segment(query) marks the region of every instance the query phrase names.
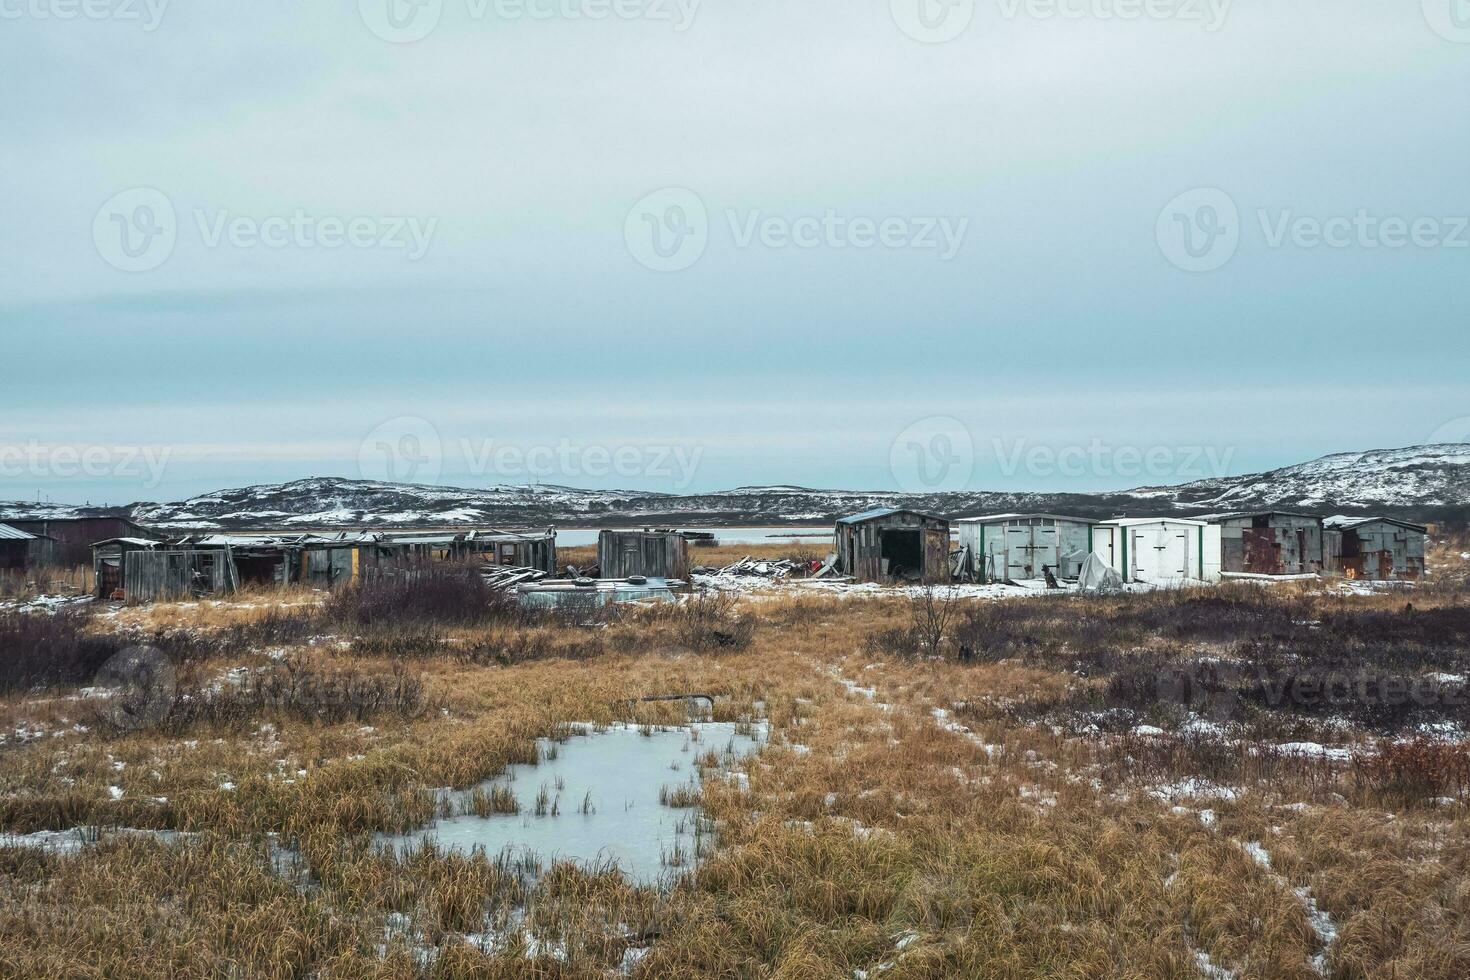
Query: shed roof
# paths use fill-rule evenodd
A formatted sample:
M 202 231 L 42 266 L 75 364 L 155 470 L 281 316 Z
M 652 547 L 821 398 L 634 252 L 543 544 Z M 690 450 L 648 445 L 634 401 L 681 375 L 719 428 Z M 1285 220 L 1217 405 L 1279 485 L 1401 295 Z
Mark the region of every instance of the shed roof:
M 127 545 L 145 549 L 152 549 L 164 546 L 164 543 L 153 539 L 148 539 L 124 537 L 119 537 L 94 543 L 91 547 L 95 549 L 113 545 Z
M 0 523 L 0 540 L 34 540 L 36 536 L 17 529 L 6 524 Z
M 1261 517 L 1279 516 L 1305 518 L 1311 520 L 1321 520 L 1319 515 L 1281 510 L 1256 510 L 1205 515 L 1200 519 L 1215 523 L 1228 520 Z
M 1427 527 L 1409 522 L 1387 517 L 1350 517 L 1340 515 L 1324 519 L 1325 526 L 1334 530 L 1352 530 L 1371 523 L 1385 523 L 1422 533 L 1427 533 Z
M 1046 513 L 1008 513 L 1010 514 L 989 515 L 967 518 L 956 518 L 953 523 L 961 523 L 988 524 L 1001 523 L 1021 519 L 1044 519 L 1090 525 L 1098 523 L 1098 521 L 1084 518 Z
M 835 523 L 842 524 L 857 524 L 901 514 L 911 514 L 926 520 L 940 521 L 948 523 L 947 519 L 936 517 L 906 508 L 899 508 L 883 507 L 840 518 Z
M 1133 526 L 1152 524 L 1167 523 L 1201 527 L 1206 526 L 1207 522 L 1202 520 L 1173 517 L 1141 517 L 1135 518 L 1119 517 L 1096 523 L 1100 525 Z

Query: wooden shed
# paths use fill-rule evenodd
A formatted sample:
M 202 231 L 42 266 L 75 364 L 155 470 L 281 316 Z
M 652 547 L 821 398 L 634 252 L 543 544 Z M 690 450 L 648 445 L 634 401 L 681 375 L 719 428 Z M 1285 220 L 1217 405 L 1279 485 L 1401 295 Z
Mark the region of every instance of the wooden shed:
M 636 577 L 675 579 L 687 580 L 689 576 L 688 544 L 683 535 L 673 530 L 604 530 L 599 533 L 598 548 L 599 577 L 605 579 L 625 579 Z
M 1349 578 L 1371 580 L 1418 579 L 1424 575 L 1427 527 L 1395 519 L 1376 517 L 1358 518 L 1336 517 L 1326 520 L 1325 562 L 1329 570 L 1340 571 Z
M 950 524 L 948 520 L 908 510 L 881 508 L 838 519 L 835 528 L 835 541 L 840 571 L 860 581 L 886 581 L 896 579 L 920 581 L 926 584 L 947 583 L 951 581 L 950 549 Z
M 55 543 L 55 562 L 66 567 L 84 566 L 92 557 L 91 548 L 94 543 L 121 538 L 149 539 L 163 541 L 164 535 L 121 517 L 84 517 L 80 518 L 53 518 L 6 520 L 7 524 L 29 534 L 53 539 Z
M 50 536 L 27 532 L 0 522 L 0 571 L 20 571 L 56 565 L 59 552 L 58 542 Z
M 431 561 L 474 559 L 486 565 L 519 568 L 533 568 L 554 576 L 556 572 L 556 533 L 554 527 L 541 530 L 511 530 L 479 529 L 467 532 L 399 534 L 385 534 L 379 543 L 380 549 L 406 549 L 409 556 L 420 560 Z
M 125 597 L 124 584 L 126 577 L 126 567 L 133 553 L 151 551 L 165 546 L 162 542 L 147 538 L 122 537 L 98 542 L 92 545 L 95 591 L 95 597 L 102 600 Z
M 238 588 L 239 578 L 228 549 L 216 550 L 199 550 L 169 547 L 129 552 L 122 567 L 122 590 L 126 603 L 133 604 L 157 601 L 186 599 L 226 594 Z

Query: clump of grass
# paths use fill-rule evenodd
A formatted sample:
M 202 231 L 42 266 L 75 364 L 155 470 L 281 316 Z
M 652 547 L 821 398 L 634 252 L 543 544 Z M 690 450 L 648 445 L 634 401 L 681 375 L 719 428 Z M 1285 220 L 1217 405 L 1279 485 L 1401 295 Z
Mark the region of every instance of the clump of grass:
M 1420 738 L 1406 743 L 1385 743 L 1374 753 L 1355 758 L 1353 769 L 1359 788 L 1398 806 L 1416 806 L 1446 798 L 1461 799 L 1470 791 L 1470 745 L 1439 743 Z
M 702 790 L 698 783 L 692 780 L 686 783 L 673 786 L 665 785 L 660 788 L 659 799 L 662 806 L 679 809 L 698 806 L 702 799 Z
M 370 673 L 353 669 L 324 670 L 299 658 L 290 658 L 246 676 L 240 686 L 209 682 L 181 690 L 163 725 L 171 734 L 182 734 L 201 726 L 238 731 L 267 715 L 335 725 L 347 721 L 362 723 L 386 714 L 407 720 L 420 716 L 430 705 L 421 676 L 396 663 L 388 673 Z
M 514 793 L 509 787 L 497 785 L 487 790 L 482 787 L 477 787 L 471 792 L 467 807 L 468 812 L 480 817 L 486 817 L 496 814 L 519 814 L 520 806 Z

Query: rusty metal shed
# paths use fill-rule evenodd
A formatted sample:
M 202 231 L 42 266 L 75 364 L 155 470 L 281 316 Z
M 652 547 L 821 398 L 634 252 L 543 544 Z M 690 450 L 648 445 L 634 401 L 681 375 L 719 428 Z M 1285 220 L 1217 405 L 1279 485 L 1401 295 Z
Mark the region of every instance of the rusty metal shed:
M 1222 570 L 1227 574 L 1293 575 L 1319 573 L 1323 567 L 1323 521 L 1316 515 L 1279 511 L 1259 511 L 1214 515 L 1204 518 L 1221 529 Z
M 950 582 L 952 577 L 950 561 L 950 524 L 948 520 L 908 510 L 881 508 L 841 518 L 835 524 L 835 540 L 839 566 L 843 573 L 861 581 L 914 580 L 929 584 Z
M 689 576 L 688 542 L 680 532 L 669 530 L 616 530 L 604 529 L 599 533 L 598 546 L 599 577 L 605 579 L 625 579 L 636 577 L 676 579 L 687 580 Z
M 1350 578 L 1380 581 L 1384 580 L 1417 579 L 1424 575 L 1427 527 L 1391 518 L 1373 517 L 1358 518 L 1334 517 L 1325 521 L 1325 563 L 1328 570 L 1339 571 Z

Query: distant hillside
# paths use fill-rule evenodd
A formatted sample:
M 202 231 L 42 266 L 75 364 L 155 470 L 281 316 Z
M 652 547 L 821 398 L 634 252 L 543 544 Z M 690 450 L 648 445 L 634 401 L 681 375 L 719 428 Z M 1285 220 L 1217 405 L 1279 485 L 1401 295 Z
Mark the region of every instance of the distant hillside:
M 1146 487 L 1118 493 L 1082 494 L 975 492 L 920 494 L 809 489 L 798 487 L 746 487 L 706 494 L 676 495 L 634 491 L 593 491 L 551 486 L 470 489 L 325 478 L 220 491 L 174 503 L 140 503 L 121 508 L 89 508 L 21 502 L 0 505 L 0 520 L 117 514 L 163 529 L 316 529 L 371 526 L 539 525 L 728 524 L 825 524 L 839 516 L 881 506 L 901 506 L 952 516 L 1015 511 L 1047 511 L 1089 517 L 1167 513 L 1184 516 L 1272 507 L 1324 513 L 1378 513 L 1419 520 L 1470 520 L 1470 444 L 1450 444 L 1333 455 L 1264 473 L 1204 480 L 1171 487 Z

